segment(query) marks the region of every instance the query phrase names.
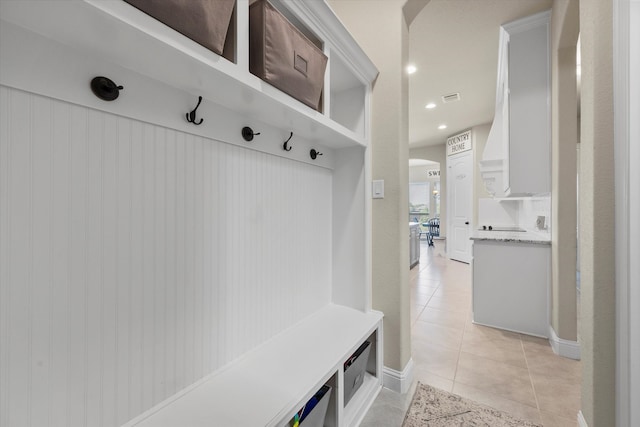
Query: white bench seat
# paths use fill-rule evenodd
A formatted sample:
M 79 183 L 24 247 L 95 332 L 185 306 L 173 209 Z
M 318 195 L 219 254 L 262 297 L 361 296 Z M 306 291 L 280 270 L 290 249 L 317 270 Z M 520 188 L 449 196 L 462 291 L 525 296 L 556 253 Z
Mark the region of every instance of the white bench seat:
M 205 427 L 241 427 L 278 426 L 286 422 L 328 379 L 342 368 L 344 362 L 381 324 L 382 314 L 374 311 L 366 313 L 339 305 L 330 304 L 239 358 L 230 365 L 168 399 L 126 424 L 126 426 L 147 427 Z M 381 386 L 380 372 L 375 381 L 369 380 L 370 392 L 378 392 Z

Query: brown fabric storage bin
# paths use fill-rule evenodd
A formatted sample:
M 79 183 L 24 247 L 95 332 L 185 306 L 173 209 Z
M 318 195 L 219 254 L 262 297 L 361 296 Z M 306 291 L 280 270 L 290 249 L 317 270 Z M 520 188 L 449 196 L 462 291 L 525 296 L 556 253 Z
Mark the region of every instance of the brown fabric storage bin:
M 250 5 L 249 16 L 249 34 L 250 38 L 249 55 L 249 68 L 251 73 L 316 110 L 321 111 L 321 99 L 324 82 L 324 75 L 327 63 L 327 58 L 319 47 L 315 45 L 266 0 L 259 0 Z
M 225 47 L 225 42 L 230 25 L 236 0 L 123 0 L 196 42 L 222 56 Z M 230 58 L 226 53 L 225 57 Z

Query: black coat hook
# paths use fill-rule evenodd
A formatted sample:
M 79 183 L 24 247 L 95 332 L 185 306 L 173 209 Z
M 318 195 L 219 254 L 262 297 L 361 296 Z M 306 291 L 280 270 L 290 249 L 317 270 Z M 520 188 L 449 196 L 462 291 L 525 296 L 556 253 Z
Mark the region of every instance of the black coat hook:
M 119 94 L 119 91 L 123 89 L 123 86 L 117 85 L 110 79 L 102 76 L 99 76 L 92 79 L 90 85 L 92 92 L 99 98 L 106 101 L 112 101 L 118 98 Z
M 197 123 L 196 120 L 196 111 L 200 105 L 202 100 L 201 96 L 198 97 L 198 102 L 195 108 L 190 112 L 186 114 L 186 119 L 187 121 L 196 125 L 200 125 L 203 121 L 202 117 Z
M 254 133 L 252 129 L 249 127 L 246 126 L 242 128 L 242 137 L 248 142 L 253 140 L 254 136 L 260 135 L 260 133 Z
M 292 147 L 290 146 L 288 146 L 288 142 L 290 141 L 293 135 L 293 132 L 290 132 L 290 134 L 289 138 L 285 141 L 284 141 L 283 145 L 283 149 L 286 151 L 291 151 Z
M 310 155 L 311 159 L 315 160 L 317 157 L 318 156 L 322 156 L 323 154 L 314 149 L 311 149 L 310 151 Z

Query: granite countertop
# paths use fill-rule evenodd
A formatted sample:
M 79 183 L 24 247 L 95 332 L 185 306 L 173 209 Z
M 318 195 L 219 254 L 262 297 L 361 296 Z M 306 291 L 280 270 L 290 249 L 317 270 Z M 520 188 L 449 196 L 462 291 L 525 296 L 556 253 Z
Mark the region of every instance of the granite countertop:
M 535 231 L 516 232 L 512 231 L 485 231 L 477 230 L 472 233 L 470 239 L 472 240 L 495 241 L 513 243 L 531 243 L 536 244 L 551 245 L 551 237 L 550 233 L 539 232 Z

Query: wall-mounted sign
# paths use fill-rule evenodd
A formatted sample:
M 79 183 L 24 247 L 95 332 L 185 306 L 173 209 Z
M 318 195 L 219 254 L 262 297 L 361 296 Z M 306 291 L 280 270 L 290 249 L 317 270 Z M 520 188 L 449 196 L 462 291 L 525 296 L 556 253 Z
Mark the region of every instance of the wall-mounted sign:
M 428 170 L 427 173 L 427 178 L 440 178 L 440 169 L 435 169 L 431 170 Z
M 472 149 L 472 144 L 470 135 L 472 131 L 468 130 L 468 131 L 462 133 L 448 138 L 446 143 L 447 155 L 448 156 L 454 155 L 463 152 L 468 151 Z

